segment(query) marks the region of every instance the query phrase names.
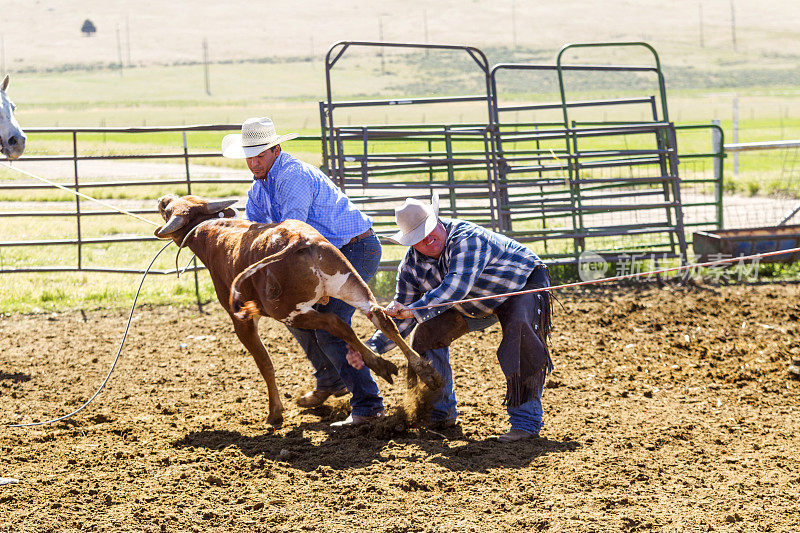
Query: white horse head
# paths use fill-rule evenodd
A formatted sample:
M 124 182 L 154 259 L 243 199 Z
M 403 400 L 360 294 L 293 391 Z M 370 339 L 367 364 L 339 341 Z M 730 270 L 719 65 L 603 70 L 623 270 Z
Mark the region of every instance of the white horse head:
M 25 150 L 26 136 L 15 118 L 14 113 L 16 106 L 10 101 L 5 92 L 9 84 L 9 77 L 7 74 L 0 85 L 0 153 L 4 154 L 10 159 L 16 159 L 20 157 Z

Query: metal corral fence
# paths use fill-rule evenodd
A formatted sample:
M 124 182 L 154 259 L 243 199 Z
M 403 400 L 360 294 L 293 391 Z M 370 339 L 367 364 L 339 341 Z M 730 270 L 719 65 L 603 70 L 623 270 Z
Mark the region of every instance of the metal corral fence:
M 781 226 L 791 223 L 798 224 L 800 208 L 800 140 L 782 140 L 776 141 L 737 143 L 724 144 L 725 152 L 742 159 L 749 167 L 754 166 L 758 169 L 755 173 L 757 178 L 746 183 L 755 189 L 748 192 L 752 195 L 759 194 L 758 198 L 741 196 L 729 199 L 726 206 L 727 216 L 726 225 L 739 228 Z M 774 168 L 767 179 L 761 176 L 763 167 Z M 743 174 L 755 172 L 748 168 Z
M 722 228 L 722 129 L 713 125 L 675 126 L 669 121 L 663 77 L 656 52 L 645 43 L 612 43 L 619 47 L 640 47 L 653 53 L 654 65 L 630 66 L 561 64 L 565 51 L 585 45 L 567 45 L 559 54 L 555 65 L 503 64 L 491 68 L 482 51 L 472 47 L 395 43 L 344 42 L 334 45 L 326 57 L 327 100 L 319 103 L 322 136 L 299 137 L 288 150 L 298 155 L 322 150 L 323 168 L 374 221 L 379 232 L 393 226 L 393 207 L 408 197 L 428 198 L 434 190 L 442 197 L 442 215 L 465 218 L 529 243 L 549 263 L 576 263 L 584 250 L 593 250 L 612 260 L 631 252 L 686 258 L 686 234 L 693 230 Z M 222 132 L 239 131 L 239 124 L 150 128 L 28 128 L 30 136 L 47 136 L 59 153 L 26 156 L 14 163 L 87 194 L 113 200 L 136 214 L 155 215 L 155 198 L 168 192 L 191 193 L 214 197 L 244 197 L 252 179 L 245 168 L 227 166 L 217 148 Z M 0 211 L 13 237 L 0 240 L 0 273 L 69 271 L 142 272 L 129 267 L 148 255 L 155 237 L 142 232 L 141 223 L 27 179 L 14 179 L 7 170 L 0 188 L 6 207 L 24 205 L 23 209 Z M 474 63 L 484 94 L 459 96 L 347 101 L 334 100 L 330 71 L 348 49 L 358 47 L 389 47 L 465 53 Z M 334 119 L 338 109 L 457 103 L 485 104 L 486 120 L 480 123 L 339 125 Z M 654 94 L 591 100 L 567 99 L 565 73 L 625 72 L 654 77 Z M 560 89 L 560 102 L 523 104 L 505 102 L 499 76 L 525 71 L 549 76 Z M 638 106 L 646 111 L 648 119 L 592 121 L 577 114 L 582 109 L 601 109 L 615 116 L 615 110 Z M 708 151 L 678 151 L 681 136 L 705 135 Z M 172 136 L 177 151 L 169 153 L 153 153 L 154 136 Z M 104 263 L 104 250 L 113 245 L 124 245 L 127 255 L 115 254 L 121 264 Z M 556 113 L 542 120 L 520 121 L 509 117 L 520 112 Z M 134 176 L 120 174 L 126 165 L 105 168 L 109 161 L 137 163 Z M 114 153 L 103 153 L 104 141 L 114 138 Z M 27 247 L 43 251 L 35 257 L 17 251 Z M 163 263 L 157 273 L 175 273 L 175 268 Z M 381 269 L 393 269 L 398 257 L 383 262 Z
M 151 215 L 154 222 L 159 222 L 155 199 L 166 193 L 193 194 L 223 193 L 227 196 L 244 196 L 252 179 L 246 172 L 223 172 L 224 168 L 194 174 L 190 162 L 219 160 L 220 151 L 190 150 L 191 135 L 213 134 L 218 146 L 220 132 L 238 131 L 241 125 L 200 125 L 196 126 L 124 128 L 25 128 L 33 146 L 37 137 L 47 136 L 57 153 L 26 155 L 15 161 L 13 165 L 90 196 L 113 202 L 138 215 Z M 5 179 L 0 183 L 1 204 L 7 208 L 0 211 L 5 224 L 4 239 L 0 240 L 0 273 L 19 272 L 55 272 L 72 271 L 142 273 L 141 269 L 108 264 L 102 259 L 111 245 L 125 245 L 126 254 L 113 254 L 134 264 L 150 254 L 142 244 L 157 240 L 152 234 L 142 233 L 142 223 L 117 212 L 59 190 L 47 184 L 6 169 L 0 169 Z M 176 152 L 149 152 L 148 139 L 166 135 L 175 136 Z M 126 153 L 102 153 L 108 144 L 122 148 Z M 114 162 L 135 162 L 128 175 L 126 165 L 108 165 Z M 150 271 L 162 274 L 175 273 L 175 268 L 163 268 Z M 299 141 L 318 143 L 319 137 L 301 137 Z M 24 248 L 41 250 L 37 254 L 21 252 Z
M 722 130 L 714 125 L 675 126 L 669 122 L 663 75 L 656 50 L 644 43 L 610 43 L 568 45 L 561 50 L 554 65 L 503 64 L 490 68 L 483 54 L 471 47 L 346 41 L 335 44 L 326 55 L 327 100 L 320 103 L 324 161 L 334 179 L 353 197 L 367 200 L 382 195 L 389 204 L 407 196 L 425 197 L 435 190 L 448 200 L 443 205 L 444 215 L 465 217 L 534 245 L 537 252 L 551 263 L 576 263 L 583 251 L 593 250 L 611 261 L 632 251 L 663 257 L 686 257 L 686 235 L 688 227 L 719 228 L 722 224 L 722 144 L 711 142 L 711 136 L 722 140 Z M 334 101 L 331 72 L 346 52 L 357 47 L 422 49 L 433 53 L 461 51 L 474 60 L 476 76 L 486 88 L 485 94 L 356 101 Z M 336 112 L 357 107 L 459 105 L 469 102 L 486 105 L 488 123 L 452 124 L 337 125 Z M 568 99 L 564 73 L 600 73 L 652 75 L 655 95 L 591 100 Z M 550 77 L 560 96 L 560 101 L 534 104 L 503 104 L 498 73 L 538 72 Z M 606 47 L 641 48 L 652 54 L 652 66 L 562 64 L 564 54 L 574 48 L 602 48 Z M 602 109 L 614 115 L 620 107 L 642 106 L 651 117 L 643 120 L 591 121 L 574 116 L 577 109 Z M 708 150 L 678 152 L 678 134 L 705 133 Z M 551 120 L 531 122 L 508 120 L 508 114 L 555 111 Z M 681 179 L 678 174 L 679 162 L 691 168 Z M 689 192 L 689 198 L 681 198 L 682 187 Z

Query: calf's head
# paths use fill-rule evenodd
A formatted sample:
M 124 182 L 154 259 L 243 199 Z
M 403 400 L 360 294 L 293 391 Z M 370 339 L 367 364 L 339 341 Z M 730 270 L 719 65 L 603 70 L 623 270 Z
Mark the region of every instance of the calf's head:
M 191 229 L 206 220 L 218 218 L 230 218 L 236 216 L 236 211 L 231 207 L 237 200 L 227 200 L 211 201 L 197 196 L 189 195 L 181 197 L 174 195 L 165 195 L 158 199 L 158 209 L 166 223 L 155 230 L 154 235 L 161 239 L 173 239 L 180 243 L 180 239 Z

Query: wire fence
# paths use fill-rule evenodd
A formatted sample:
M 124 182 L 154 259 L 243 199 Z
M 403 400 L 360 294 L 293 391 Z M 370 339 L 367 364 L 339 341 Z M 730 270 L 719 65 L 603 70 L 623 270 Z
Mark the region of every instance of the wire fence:
M 731 227 L 751 228 L 800 223 L 799 209 L 800 193 L 800 140 L 779 140 L 762 142 L 730 143 L 725 145 L 725 151 L 731 155 L 731 166 L 738 166 L 738 173 L 731 172 L 726 190 L 729 193 L 726 198 L 727 225 Z

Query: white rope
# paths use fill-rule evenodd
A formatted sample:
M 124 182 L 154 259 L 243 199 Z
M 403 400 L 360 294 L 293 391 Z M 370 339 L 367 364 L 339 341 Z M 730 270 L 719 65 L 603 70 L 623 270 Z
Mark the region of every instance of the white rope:
M 414 310 L 419 309 L 425 309 L 446 306 L 451 306 L 464 303 L 534 293 L 593 284 L 603 283 L 676 271 L 681 271 L 695 268 L 713 266 L 728 263 L 791 253 L 800 252 L 800 247 L 795 248 L 737 257 L 702 263 L 686 265 L 651 271 L 598 279 L 565 284 L 560 285 L 506 293 L 502 293 L 493 295 L 440 303 L 426 306 L 409 308 Z
M 99 395 L 109 380 L 115 368 L 121 354 L 130 326 L 137 301 L 145 279 L 159 255 L 174 241 L 170 240 L 157 252 L 146 269 L 139 284 L 129 315 L 121 343 L 107 376 L 92 396 L 82 405 L 77 409 L 63 416 L 39 422 L 22 424 L 8 424 L 0 427 L 10 428 L 39 426 L 68 419 L 84 409 Z M 160 225 L 135 214 L 102 201 L 66 187 L 29 172 L 14 167 L 4 162 L 0 162 L 6 167 L 34 178 L 75 195 L 97 203 L 155 226 Z M 213 222 L 220 219 L 210 219 L 192 228 L 182 243 L 176 256 L 176 271 L 178 264 L 178 256 L 189 235 L 200 226 L 208 222 Z M 235 216 L 238 216 L 238 212 L 234 207 Z M 183 271 L 189 268 L 187 264 Z M 194 256 L 189 262 L 190 264 Z
M 121 343 L 107 376 L 92 396 L 82 405 L 77 409 L 63 416 L 39 422 L 22 424 L 8 424 L 0 427 L 13 428 L 38 426 L 68 419 L 84 409 L 99 395 L 109 380 L 115 368 L 121 354 L 130 326 L 135 308 L 144 280 L 158 257 L 173 241 L 169 241 L 155 255 L 146 269 L 139 284 L 129 315 Z M 34 174 L 12 166 L 4 162 L 0 162 L 7 168 L 24 174 L 46 183 L 57 188 L 62 189 L 72 194 L 100 204 L 104 206 L 152 225 L 157 226 L 160 225 L 135 214 L 51 181 Z
M 8 424 L 0 427 L 13 428 L 38 426 L 64 420 L 73 416 L 88 406 L 101 392 L 109 380 L 115 368 L 120 356 L 125 343 L 132 319 L 135 308 L 142 286 L 147 275 L 158 257 L 172 242 L 171 240 L 161 248 L 154 256 L 144 273 L 138 287 L 129 315 L 123 336 L 120 345 L 110 369 L 105 379 L 93 395 L 82 405 L 77 409 L 63 416 L 39 422 L 20 424 Z
M 64 190 L 87 200 L 92 201 L 109 208 L 155 226 L 159 226 L 159 224 L 135 214 L 77 191 L 56 183 L 24 170 L 14 167 L 6 162 L 0 162 L 4 166 L 9 169 L 13 170 L 34 178 L 57 188 Z

